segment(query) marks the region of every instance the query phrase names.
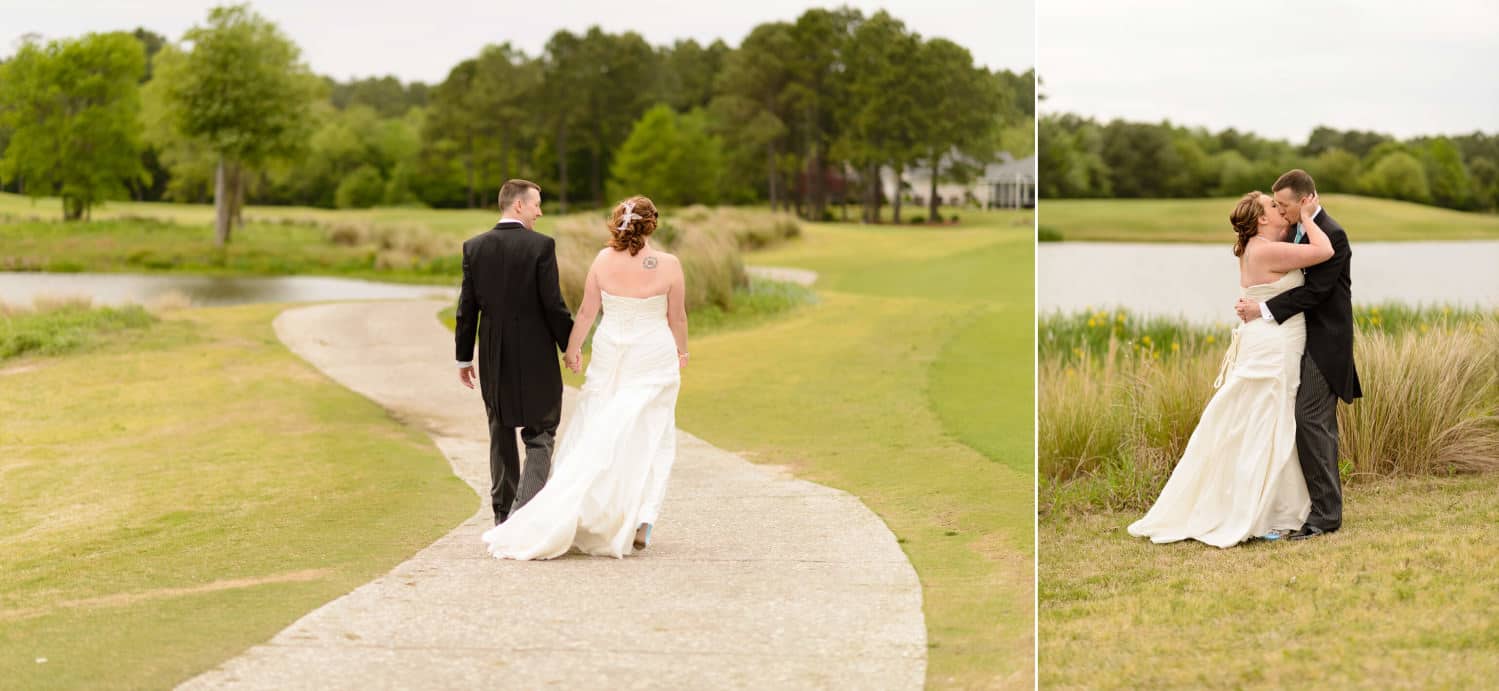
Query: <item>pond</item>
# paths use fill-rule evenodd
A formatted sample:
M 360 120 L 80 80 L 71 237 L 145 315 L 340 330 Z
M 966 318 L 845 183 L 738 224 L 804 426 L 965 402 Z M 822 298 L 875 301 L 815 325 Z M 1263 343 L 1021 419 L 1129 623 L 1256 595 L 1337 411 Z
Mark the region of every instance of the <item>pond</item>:
M 1104 243 L 1063 243 L 1040 243 L 1037 252 L 1037 302 L 1039 312 L 1082 310 L 1088 308 L 1123 307 L 1141 315 L 1177 316 L 1201 323 L 1229 322 L 1235 319 L 1232 308 L 1239 294 L 1237 261 L 1228 245 Z M 1458 241 L 1454 242 L 1354 242 L 1351 275 L 1354 304 L 1391 302 L 1477 306 L 1499 309 L 1499 241 Z
M 354 279 L 301 276 L 269 277 L 218 277 L 164 274 L 0 272 L 0 301 L 15 305 L 30 306 L 36 297 L 65 297 L 82 296 L 92 298 L 95 305 L 146 304 L 170 294 L 186 295 L 194 306 L 217 306 L 264 303 L 426 298 L 455 299 L 457 287 L 384 283 Z

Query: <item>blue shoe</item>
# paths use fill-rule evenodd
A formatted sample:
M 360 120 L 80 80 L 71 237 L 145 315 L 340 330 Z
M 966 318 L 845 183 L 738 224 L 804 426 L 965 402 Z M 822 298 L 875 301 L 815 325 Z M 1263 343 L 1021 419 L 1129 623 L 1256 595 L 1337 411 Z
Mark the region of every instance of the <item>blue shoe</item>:
M 1275 541 L 1281 539 L 1284 535 L 1279 531 L 1272 531 L 1262 536 L 1261 535 L 1261 539 L 1268 541 Z
M 639 536 L 639 531 L 637 528 L 637 536 L 632 544 L 636 550 L 641 550 L 647 547 L 650 543 L 650 538 L 653 527 L 652 524 L 644 523 L 642 525 L 645 529 L 645 533 L 643 538 Z

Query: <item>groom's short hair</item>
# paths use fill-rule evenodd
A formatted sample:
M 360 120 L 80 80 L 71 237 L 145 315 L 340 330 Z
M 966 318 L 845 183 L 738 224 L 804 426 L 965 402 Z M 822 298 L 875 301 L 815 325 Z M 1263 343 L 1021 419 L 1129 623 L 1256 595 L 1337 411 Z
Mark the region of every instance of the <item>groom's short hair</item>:
M 498 204 L 501 211 L 509 209 L 515 201 L 522 199 L 528 190 L 533 189 L 540 193 L 540 187 L 535 183 L 521 179 L 512 179 L 507 181 L 501 186 L 498 197 Z
M 1315 184 L 1313 178 L 1305 171 L 1301 169 L 1293 169 L 1281 175 L 1272 186 L 1272 194 L 1288 187 L 1296 194 L 1298 199 L 1315 193 Z

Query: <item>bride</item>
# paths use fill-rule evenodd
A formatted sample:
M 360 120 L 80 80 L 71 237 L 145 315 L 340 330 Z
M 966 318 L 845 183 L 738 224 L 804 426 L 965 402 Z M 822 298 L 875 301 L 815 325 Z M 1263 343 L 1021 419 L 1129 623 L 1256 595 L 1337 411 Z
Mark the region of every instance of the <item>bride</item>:
M 581 369 L 581 348 L 601 308 L 604 316 L 592 341 L 592 357 L 577 406 L 562 430 L 552 477 L 531 500 L 481 537 L 494 557 L 514 559 L 550 559 L 574 549 L 593 555 L 618 557 L 647 546 L 660 511 L 675 453 L 675 406 L 680 383 L 680 370 L 688 362 L 684 272 L 677 258 L 651 246 L 647 239 L 657 227 L 658 213 L 650 199 L 637 195 L 615 207 L 609 226 L 612 239 L 589 268 L 583 296 L 564 358 L 566 366 L 576 373 Z
M 1256 536 L 1272 539 L 1302 526 L 1310 510 L 1310 499 L 1296 453 L 1294 407 L 1306 337 L 1304 317 L 1299 314 L 1278 325 L 1258 318 L 1236 328 L 1215 385 L 1216 389 L 1163 491 L 1145 516 L 1128 527 L 1129 533 L 1161 544 L 1190 538 L 1224 549 Z M 1302 208 L 1301 221 L 1309 244 L 1285 243 L 1289 225 L 1270 196 L 1254 191 L 1242 197 L 1230 217 L 1238 238 L 1233 251 L 1239 257 L 1241 294 L 1259 302 L 1304 283 L 1301 269 L 1323 262 L 1334 254 L 1329 238 L 1310 218 L 1318 204 L 1314 194 Z

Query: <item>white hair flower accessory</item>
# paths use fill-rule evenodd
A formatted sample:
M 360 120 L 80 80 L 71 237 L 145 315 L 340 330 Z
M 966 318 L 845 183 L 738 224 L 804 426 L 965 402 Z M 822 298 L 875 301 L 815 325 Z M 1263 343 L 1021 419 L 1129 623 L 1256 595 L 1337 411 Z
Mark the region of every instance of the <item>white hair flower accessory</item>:
M 634 202 L 626 202 L 622 204 L 624 211 L 620 224 L 617 230 L 621 231 L 625 231 L 632 220 L 644 218 L 641 215 L 633 213 Z

